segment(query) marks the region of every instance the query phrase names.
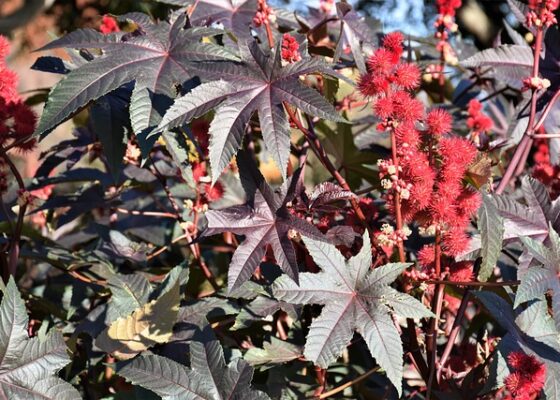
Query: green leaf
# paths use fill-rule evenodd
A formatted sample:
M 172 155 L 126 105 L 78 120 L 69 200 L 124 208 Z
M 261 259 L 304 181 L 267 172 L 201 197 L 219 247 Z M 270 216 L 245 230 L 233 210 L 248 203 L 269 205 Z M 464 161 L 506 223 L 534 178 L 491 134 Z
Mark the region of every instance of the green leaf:
M 482 262 L 478 276 L 478 279 L 483 282 L 487 281 L 491 275 L 495 267 L 502 250 L 502 243 L 504 232 L 504 222 L 493 202 L 490 196 L 483 194 L 483 202 L 479 210 L 478 221 L 478 226 L 481 236 L 481 248 Z
M 178 279 L 171 289 L 164 293 L 157 299 L 149 302 L 138 308 L 128 316 L 117 319 L 96 338 L 95 343 L 98 347 L 120 359 L 128 359 L 156 344 L 166 343 L 172 335 L 172 329 L 177 319 L 180 299 L 180 284 Z
M 550 288 L 550 281 L 556 279 L 556 276 L 550 273 L 550 271 L 540 267 L 532 267 L 522 276 L 521 283 L 518 288 L 516 294 L 514 306 L 515 308 L 523 303 L 540 297 Z
M 244 358 L 247 362 L 253 366 L 260 365 L 274 365 L 288 362 L 298 358 L 302 355 L 302 349 L 298 346 L 288 342 L 283 341 L 273 336 L 272 336 L 270 342 L 264 342 L 262 350 L 261 348 L 254 347 L 250 349 L 245 353 Z
M 52 400 L 76 400 L 81 399 L 81 395 L 74 387 L 57 376 L 58 372 L 71 361 L 67 353 L 67 348 L 63 338 L 59 332 L 51 330 L 42 341 L 39 337 L 29 338 L 27 334 L 27 327 L 28 319 L 24 302 L 21 298 L 13 279 L 11 278 L 4 293 L 0 309 L 0 398 L 7 399 Z
M 110 323 L 121 317 L 127 316 L 145 304 L 148 300 L 151 289 L 150 283 L 143 274 L 138 273 L 129 275 L 116 274 L 112 275 L 108 278 L 108 286 L 111 291 L 112 296 L 108 304 L 107 317 L 107 322 Z

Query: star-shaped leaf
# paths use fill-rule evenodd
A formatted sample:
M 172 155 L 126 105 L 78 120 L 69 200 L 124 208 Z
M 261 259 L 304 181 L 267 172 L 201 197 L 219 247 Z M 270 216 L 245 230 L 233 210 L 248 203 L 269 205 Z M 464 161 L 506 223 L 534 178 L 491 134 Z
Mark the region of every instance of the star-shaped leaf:
M 193 10 L 189 17 L 190 23 L 194 26 L 211 26 L 215 24 L 221 24 L 225 29 L 234 33 L 237 38 L 251 38 L 251 25 L 257 9 L 257 0 L 157 0 L 163 3 L 182 6 L 192 6 Z
M 295 196 L 295 184 L 301 171 L 300 170 L 276 192 L 267 183 L 250 156 L 244 151 L 240 151 L 237 157 L 241 177 L 248 199 L 248 203 L 238 206 L 234 206 L 218 211 L 212 210 L 205 213 L 209 224 L 203 235 L 207 236 L 225 232 L 231 232 L 238 235 L 244 235 L 245 239 L 236 250 L 230 264 L 228 274 L 228 288 L 231 293 L 250 278 L 264 256 L 268 245 L 272 248 L 276 261 L 282 270 L 297 282 L 298 278 L 298 270 L 296 254 L 288 234 L 289 230 L 294 230 L 305 236 L 311 237 L 317 240 L 327 240 L 318 229 L 306 221 L 291 214 L 286 206 Z
M 548 315 L 548 305 L 544 297 L 529 303 L 525 309 L 519 310 L 517 316 L 508 300 L 491 291 L 477 291 L 475 295 L 496 320 L 506 333 L 501 340 L 497 347 L 497 356 L 492 362 L 491 368 L 498 379 L 497 386 L 502 386 L 504 380 L 510 373 L 506 360 L 509 353 L 518 350 L 522 350 L 528 354 L 534 355 L 538 360 L 546 365 L 546 378 L 544 386 L 544 392 L 546 399 L 557 399 L 560 395 L 560 347 L 558 341 L 558 333 L 552 320 Z
M 491 67 L 493 74 L 502 81 L 507 83 L 515 87 L 521 88 L 523 79 L 532 75 L 534 53 L 531 47 L 526 43 L 523 44 L 504 44 L 497 47 L 484 50 L 476 54 L 461 62 L 462 66 L 469 68 L 482 67 Z M 539 74 L 550 81 L 550 86 L 546 92 L 540 97 L 537 105 L 539 111 L 549 102 L 553 95 L 560 87 L 560 53 L 557 44 L 560 39 L 560 33 L 557 28 L 552 27 L 546 30 L 543 42 L 543 50 L 540 56 L 539 70 Z M 526 112 L 521 113 L 524 115 L 528 114 L 528 107 L 526 107 Z
M 519 202 L 511 195 L 495 195 L 485 200 L 498 210 L 499 218 L 493 222 L 498 223 L 503 220 L 503 239 L 504 243 L 516 241 L 521 237 L 528 237 L 542 243 L 547 241 L 549 234 L 549 221 L 555 229 L 560 228 L 560 200 L 551 201 L 549 194 L 545 186 L 533 178 L 526 176 L 522 179 L 521 190 L 525 204 Z M 519 258 L 518 275 L 524 274 L 533 257 L 526 249 Z M 480 241 L 473 241 L 471 251 L 480 248 Z
M 58 377 L 57 373 L 70 362 L 67 352 L 67 348 L 61 333 L 52 330 L 43 338 L 37 337 L 29 338 L 27 332 L 28 319 L 25 305 L 12 278 L 6 287 L 0 308 L 0 398 L 4 399 L 55 400 L 77 400 L 82 398 L 79 392 L 71 385 Z
M 363 53 L 362 46 L 374 47 L 374 42 L 376 38 L 375 34 L 368 23 L 357 12 L 352 9 L 352 6 L 345 2 L 338 2 L 336 6 L 337 15 L 341 24 L 341 33 L 337 45 L 334 58 L 336 60 L 340 57 L 344 50 L 345 45 L 349 46 L 355 61 L 357 68 L 363 73 L 367 72 L 365 60 Z
M 75 112 L 89 103 L 131 81 L 136 81 L 136 90 L 147 89 L 154 93 L 163 94 L 173 98 L 176 94 L 175 85 L 181 84 L 193 75 L 189 67 L 194 62 L 225 59 L 236 59 L 236 57 L 224 48 L 211 43 L 204 43 L 200 40 L 205 36 L 215 35 L 221 31 L 205 28 L 185 29 L 186 19 L 184 15 L 179 16 L 171 23 L 164 21 L 155 23 L 144 14 L 133 13 L 125 15 L 121 18 L 135 23 L 139 27 L 134 33 L 105 35 L 90 29 L 77 30 L 45 46 L 41 50 L 61 48 L 92 49 L 102 49 L 101 55 L 73 70 L 59 83 L 52 89 L 36 132 L 42 135 L 67 119 Z
M 551 226 L 549 232 L 549 248 L 540 242 L 527 237 L 522 237 L 521 240 L 530 254 L 541 266 L 535 266 L 531 267 L 520 277 L 521 283 L 516 294 L 515 302 L 514 306 L 516 307 L 521 304 L 541 297 L 550 290 L 552 293 L 552 310 L 557 329 L 560 330 L 560 282 L 559 278 L 560 270 L 560 238 L 558 234 Z
M 286 276 L 282 276 L 273 284 L 273 290 L 276 297 L 284 301 L 296 304 L 319 304 L 324 305 L 321 315 L 312 322 L 304 350 L 304 356 L 322 368 L 326 368 L 338 358 L 351 340 L 355 331 L 363 337 L 372 355 L 383 369 L 400 394 L 402 390 L 401 383 L 403 371 L 403 350 L 401 340 L 390 314 L 391 310 L 404 317 L 419 318 L 432 316 L 431 312 L 420 302 L 411 296 L 399 292 L 389 286 L 410 264 L 402 263 L 389 264 L 370 270 L 372 262 L 370 238 L 367 230 L 363 237 L 363 247 L 357 255 L 347 261 L 334 245 L 308 239 L 304 241 L 314 261 L 323 270 L 319 273 L 301 273 L 299 286 Z
M 313 58 L 305 58 L 298 62 L 282 67 L 279 48 L 272 54 L 265 54 L 254 40 L 240 45 L 242 63 L 228 62 L 200 63 L 197 67 L 201 76 L 217 79 L 203 84 L 175 101 L 164 117 L 159 129 L 177 127 L 215 108 L 216 115 L 211 124 L 209 154 L 213 183 L 217 180 L 223 170 L 240 147 L 247 124 L 255 111 L 258 115 L 265 145 L 285 178 L 290 151 L 290 126 L 282 103 L 291 104 L 306 113 L 317 117 L 341 122 L 345 121 L 336 111 L 332 105 L 316 91 L 300 83 L 300 76 L 318 72 L 336 75 L 322 60 Z
M 129 363 L 120 365 L 117 373 L 134 384 L 139 385 L 156 393 L 164 400 L 265 400 L 270 398 L 264 393 L 250 388 L 253 373 L 253 369 L 244 359 L 237 359 L 226 365 L 222 348 L 217 340 L 205 344 L 193 341 L 190 346 L 191 369 L 167 358 L 155 355 L 149 355 L 136 358 Z

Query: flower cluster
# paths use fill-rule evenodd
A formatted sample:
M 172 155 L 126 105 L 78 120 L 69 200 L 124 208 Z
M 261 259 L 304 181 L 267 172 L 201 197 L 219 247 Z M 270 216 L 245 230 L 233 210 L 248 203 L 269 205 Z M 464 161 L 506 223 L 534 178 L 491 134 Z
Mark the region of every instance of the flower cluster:
M 557 20 L 554 13 L 560 4 L 560 0 L 529 0 L 528 4 L 529 10 L 526 16 L 527 26 L 545 27 L 549 27 L 557 23 Z
M 462 0 L 437 0 L 436 3 L 438 11 L 438 16 L 434 24 L 436 30 L 435 37 L 438 41 L 436 48 L 442 56 L 442 60 L 450 64 L 454 65 L 458 62 L 457 57 L 449 41 L 449 34 L 457 31 L 457 25 L 455 22 L 455 17 L 456 11 L 462 4 Z
M 299 51 L 299 44 L 293 36 L 288 33 L 285 33 L 282 38 L 281 56 L 283 60 L 289 63 L 293 63 L 301 60 L 301 55 Z
M 323 13 L 329 15 L 332 11 L 334 7 L 334 0 L 320 0 L 319 3 L 319 10 Z
M 520 351 L 516 351 L 509 354 L 508 359 L 508 364 L 513 370 L 505 380 L 505 384 L 510 396 L 506 399 L 519 400 L 527 400 L 534 399 L 542 389 L 544 385 L 546 376 L 546 366 L 540 362 L 532 355 L 527 355 Z
M 102 18 L 102 22 L 99 29 L 102 33 L 106 35 L 112 33 L 119 32 L 120 30 L 119 26 L 116 20 L 112 17 L 108 15 L 104 15 Z
M 380 246 L 385 247 L 393 248 L 396 243 L 406 240 L 411 233 L 410 229 L 408 227 L 404 227 L 400 230 L 395 230 L 394 227 L 388 224 L 383 224 L 379 233 L 375 236 Z
M 544 184 L 548 189 L 553 200 L 560 196 L 560 165 L 552 165 L 550 161 L 550 153 L 548 141 L 540 139 L 536 144 L 536 151 L 533 157 L 535 164 L 532 172 L 532 176 Z
M 478 142 L 480 134 L 487 134 L 493 127 L 493 123 L 492 119 L 483 112 L 483 108 L 481 103 L 477 99 L 473 99 L 468 103 L 468 107 L 467 111 L 468 115 L 467 122 L 467 127 L 471 130 L 471 134 L 474 140 Z
M 207 210 L 209 203 L 220 200 L 224 194 L 224 190 L 223 186 L 220 182 L 216 182 L 212 187 L 211 180 L 208 174 L 207 168 L 207 164 L 204 160 L 208 157 L 209 133 L 209 122 L 203 119 L 199 119 L 191 122 L 191 130 L 200 148 L 194 152 L 198 154 L 191 159 L 193 178 L 197 187 L 197 202 L 188 206 L 194 209 L 198 212 L 203 212 Z
M 0 146 L 5 147 L 11 144 L 15 148 L 21 151 L 31 151 L 36 145 L 36 140 L 26 140 L 34 133 L 36 122 L 36 116 L 29 106 L 24 103 L 17 91 L 18 77 L 16 73 L 8 68 L 6 64 L 5 59 L 9 53 L 10 47 L 8 40 L 4 37 L 0 35 Z M 4 159 L 0 157 L 0 192 L 7 190 L 7 167 Z
M 425 115 L 424 105 L 408 92 L 418 86 L 419 70 L 414 64 L 400 62 L 403 36 L 396 32 L 385 37 L 382 48 L 378 49 L 368 60 L 368 72 L 361 77 L 359 87 L 363 95 L 374 97 L 374 112 L 381 121 L 377 129 L 390 131 L 394 137 L 393 148 L 396 156 L 392 161 L 384 160 L 379 162 L 380 177 L 384 188 L 388 190 L 386 197 L 388 206 L 395 208 L 395 198 L 400 201 L 399 205 L 404 223 L 417 221 L 423 229 L 441 233 L 443 254 L 453 258 L 466 250 L 470 240 L 466 230 L 472 217 L 480 205 L 480 194 L 462 184 L 468 167 L 475 159 L 477 151 L 473 143 L 463 138 L 451 136 L 452 117 L 443 109 L 433 109 Z M 434 257 L 434 246 L 427 246 L 420 258 L 427 267 Z
M 256 13 L 253 19 L 253 24 L 257 27 L 261 26 L 268 23 L 271 19 L 273 15 L 273 9 L 267 4 L 266 0 L 258 0 L 258 8 Z
M 533 77 L 526 77 L 523 81 L 523 85 L 522 90 L 536 90 L 534 91 L 541 90 L 545 90 L 549 88 L 551 84 L 550 80 L 546 79 L 547 78 Z

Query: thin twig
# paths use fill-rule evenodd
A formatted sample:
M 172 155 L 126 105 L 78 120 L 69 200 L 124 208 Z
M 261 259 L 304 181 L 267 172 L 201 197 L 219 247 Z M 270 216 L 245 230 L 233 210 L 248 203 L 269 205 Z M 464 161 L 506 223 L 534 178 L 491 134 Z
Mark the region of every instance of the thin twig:
M 339 393 L 349 387 L 357 384 L 369 377 L 371 375 L 379 370 L 379 367 L 375 367 L 366 372 L 358 377 L 335 388 L 331 390 L 320 395 L 319 398 L 321 400 L 332 396 Z
M 460 306 L 457 312 L 453 325 L 453 327 L 439 362 L 439 366 L 437 372 L 436 377 L 438 381 L 441 379 L 441 375 L 444 367 L 455 343 L 457 337 L 461 328 L 462 321 L 464 317 L 466 309 L 467 308 L 470 296 L 470 291 L 468 288 L 463 295 Z
M 528 150 L 532 147 L 533 140 L 530 136 L 535 133 L 535 121 L 537 110 L 538 91 L 533 88 L 532 92 L 530 112 L 528 124 L 521 141 L 516 148 L 513 157 L 508 166 L 496 190 L 496 194 L 502 194 L 509 183 L 514 176 L 519 164 L 523 164 Z M 533 61 L 532 77 L 536 79 L 539 75 L 539 65 L 543 39 L 543 28 L 541 25 L 537 31 L 533 56 L 534 62 Z
M 210 283 L 214 290 L 218 291 L 219 287 L 213 274 L 208 267 L 202 257 L 198 244 L 193 243 L 193 238 L 186 226 L 186 222 L 183 218 L 178 204 L 168 187 L 164 177 L 161 173 L 152 158 L 152 165 L 154 168 L 155 174 L 158 179 L 159 180 L 174 211 L 178 222 L 183 230 L 185 236 L 189 242 L 189 246 L 193 255 L 197 261 L 205 277 Z

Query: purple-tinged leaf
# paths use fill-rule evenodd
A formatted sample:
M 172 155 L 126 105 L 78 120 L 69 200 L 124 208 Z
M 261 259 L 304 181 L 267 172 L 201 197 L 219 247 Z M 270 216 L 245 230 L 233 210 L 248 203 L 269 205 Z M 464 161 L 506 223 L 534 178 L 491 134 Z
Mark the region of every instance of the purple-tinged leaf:
M 248 123 L 254 112 L 258 112 L 260 122 L 266 147 L 285 178 L 287 164 L 289 157 L 289 125 L 283 103 L 289 103 L 308 114 L 322 118 L 341 122 L 345 121 L 336 111 L 332 105 L 315 90 L 303 85 L 300 81 L 300 76 L 313 72 L 337 75 L 324 63 L 307 58 L 282 68 L 279 48 L 272 54 L 266 54 L 255 41 L 240 44 L 241 63 L 226 62 L 214 63 L 199 63 L 195 67 L 202 77 L 214 78 L 212 82 L 206 83 L 177 100 L 164 117 L 159 129 L 173 128 L 215 108 L 216 114 L 210 126 L 210 142 L 209 153 L 212 170 L 212 179 L 214 183 L 240 147 Z
M 323 270 L 317 274 L 301 273 L 299 286 L 286 276 L 282 276 L 273 283 L 274 296 L 280 300 L 296 304 L 320 304 L 325 306 L 319 317 L 313 320 L 307 339 L 304 352 L 305 357 L 325 369 L 336 360 L 349 343 L 355 331 L 362 335 L 372 355 L 385 372 L 400 394 L 402 390 L 403 350 L 399 334 L 390 315 L 391 309 L 405 317 L 417 318 L 428 317 L 432 315 L 420 302 L 405 294 L 388 287 L 409 264 L 390 264 L 370 270 L 372 262 L 370 238 L 366 231 L 363 238 L 363 247 L 359 254 L 347 261 L 333 245 L 315 241 L 311 239 L 304 239 L 307 248 L 316 264 Z
M 158 23 L 144 21 L 140 34 L 130 35 L 126 37 L 115 35 L 103 35 L 91 30 L 78 30 L 45 46 L 42 50 L 58 48 L 101 48 L 104 54 L 70 72 L 63 81 L 57 84 L 51 92 L 36 133 L 44 135 L 91 101 L 96 99 L 128 82 L 135 81 L 137 90 L 146 88 L 155 93 L 174 97 L 176 84 L 182 83 L 193 74 L 190 67 L 194 62 L 214 60 L 235 59 L 233 55 L 222 47 L 209 43 L 201 43 L 201 38 L 209 33 L 206 29 L 183 29 L 186 21 L 183 16 L 176 19 L 173 24 L 162 21 Z
M 305 236 L 320 240 L 327 241 L 326 237 L 314 226 L 304 220 L 290 214 L 284 199 L 289 193 L 280 194 L 273 191 L 263 178 L 253 160 L 242 150 L 238 155 L 238 164 L 249 202 L 245 205 L 229 207 L 223 210 L 211 210 L 206 213 L 208 225 L 202 236 L 207 236 L 227 232 L 245 236 L 244 240 L 236 250 L 232 258 L 228 273 L 228 289 L 230 293 L 236 290 L 245 282 L 249 280 L 255 270 L 259 265 L 269 245 L 280 268 L 294 280 L 298 281 L 298 269 L 295 251 L 288 236 L 290 230 L 294 230 Z
M 226 365 L 222 348 L 218 341 L 211 341 L 207 343 L 191 342 L 190 347 L 190 353 L 191 367 L 189 368 L 170 359 L 161 356 L 153 355 L 141 356 L 128 363 L 120 363 L 116 372 L 132 383 L 153 391 L 165 400 L 191 399 L 196 400 L 223 400 L 230 399 L 269 400 L 268 396 L 262 392 L 250 388 L 253 372 L 252 368 L 245 360 L 237 359 Z

